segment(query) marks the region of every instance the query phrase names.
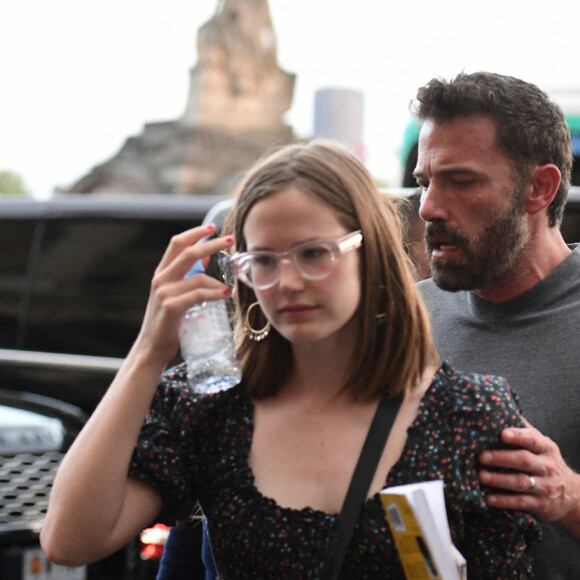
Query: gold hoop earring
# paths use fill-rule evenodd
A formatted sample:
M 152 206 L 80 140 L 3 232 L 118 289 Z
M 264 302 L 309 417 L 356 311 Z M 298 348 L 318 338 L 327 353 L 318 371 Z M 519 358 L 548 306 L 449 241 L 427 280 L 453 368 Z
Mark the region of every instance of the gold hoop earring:
M 254 329 L 251 324 L 249 320 L 250 313 L 254 307 L 259 306 L 259 302 L 257 301 L 250 305 L 246 313 L 245 320 L 245 324 L 244 329 L 250 341 L 259 342 L 265 339 L 269 335 L 271 327 L 269 319 L 266 324 L 262 329 L 258 330 Z

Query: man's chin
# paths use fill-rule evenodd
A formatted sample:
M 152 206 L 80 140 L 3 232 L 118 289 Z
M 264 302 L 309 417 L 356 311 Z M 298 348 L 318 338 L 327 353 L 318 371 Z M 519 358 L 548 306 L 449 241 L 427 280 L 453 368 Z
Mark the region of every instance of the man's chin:
M 445 291 L 456 292 L 460 291 L 477 289 L 482 281 L 477 278 L 479 278 L 474 272 L 469 272 L 465 266 L 461 266 L 446 264 L 445 266 L 431 263 L 431 275 L 434 282 L 439 288 Z

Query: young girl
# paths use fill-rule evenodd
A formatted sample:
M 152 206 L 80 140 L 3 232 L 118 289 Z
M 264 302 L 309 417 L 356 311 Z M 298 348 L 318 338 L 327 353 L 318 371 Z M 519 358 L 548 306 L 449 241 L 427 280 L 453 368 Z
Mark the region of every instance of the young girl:
M 378 493 L 385 486 L 435 479 L 443 479 L 453 541 L 468 561 L 468 578 L 526 578 L 531 567 L 525 552 L 538 533 L 535 521 L 525 514 L 488 508 L 476 476 L 478 452 L 499 445 L 499 432 L 507 425 L 523 425 L 516 401 L 503 378 L 457 373 L 447 362 L 440 365 L 431 340 L 427 319 L 400 240 L 401 233 L 395 207 L 379 193 L 367 171 L 357 158 L 332 142 L 318 140 L 284 147 L 257 164 L 243 180 L 227 223 L 232 234 L 196 245 L 214 229 L 201 226 L 174 237 L 153 277 L 150 299 L 139 336 L 107 394 L 68 453 L 57 475 L 41 540 L 46 552 L 53 561 L 74 565 L 93 561 L 117 549 L 156 519 L 171 523 L 192 515 L 199 500 L 207 520 L 220 578 L 320 578 L 341 507 L 371 422 L 381 398 L 405 395 L 380 459 L 342 567 L 341 578 L 405 578 Z M 203 274 L 183 278 L 194 262 L 228 248 L 233 254 L 229 262 L 235 275 L 236 345 L 244 376 L 239 386 L 215 395 L 196 395 L 188 388 L 183 365 L 162 373 L 178 349 L 177 329 L 181 318 L 192 304 L 228 296 L 227 286 Z

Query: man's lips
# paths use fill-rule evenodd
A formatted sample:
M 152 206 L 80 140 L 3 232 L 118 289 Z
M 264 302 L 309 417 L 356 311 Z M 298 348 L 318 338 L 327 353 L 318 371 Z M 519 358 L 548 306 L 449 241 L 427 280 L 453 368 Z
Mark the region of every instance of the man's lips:
M 451 256 L 458 252 L 461 249 L 462 245 L 461 243 L 449 240 L 435 239 L 428 239 L 428 245 L 429 253 L 436 258 L 446 258 Z
M 436 260 L 457 259 L 461 253 L 465 255 L 469 247 L 469 242 L 466 236 L 459 229 L 451 227 L 444 223 L 438 222 L 431 222 L 427 224 L 425 231 L 425 237 L 427 252 L 432 260 Z

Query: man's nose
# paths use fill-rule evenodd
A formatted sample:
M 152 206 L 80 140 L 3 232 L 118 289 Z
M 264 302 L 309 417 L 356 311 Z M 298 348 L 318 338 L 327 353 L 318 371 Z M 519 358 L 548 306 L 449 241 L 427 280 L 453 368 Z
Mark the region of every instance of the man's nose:
M 442 221 L 448 221 L 450 209 L 448 206 L 448 200 L 440 186 L 431 183 L 427 186 L 422 188 L 419 212 L 420 218 L 427 222 Z

